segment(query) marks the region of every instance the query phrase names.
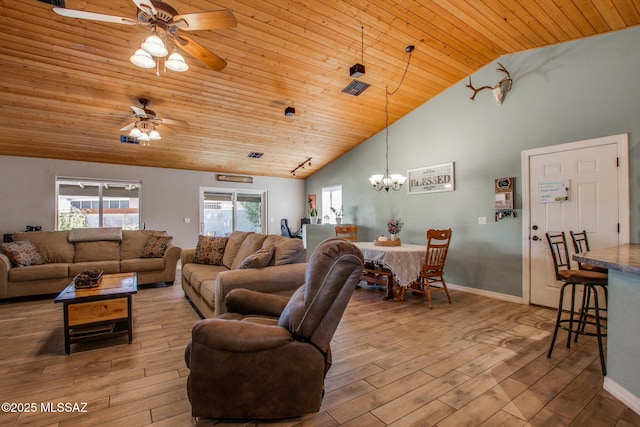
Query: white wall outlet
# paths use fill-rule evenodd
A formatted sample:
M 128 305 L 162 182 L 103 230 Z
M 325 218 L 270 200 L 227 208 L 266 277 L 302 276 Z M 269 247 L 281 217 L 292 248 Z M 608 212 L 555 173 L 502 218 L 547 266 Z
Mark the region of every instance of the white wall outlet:
M 487 224 L 487 220 L 486 217 L 482 216 L 483 217 L 478 217 L 478 224 L 482 225 L 486 225 Z
M 190 219 L 189 217 L 185 217 L 184 219 L 184 223 L 188 223 L 186 224 L 190 223 Z

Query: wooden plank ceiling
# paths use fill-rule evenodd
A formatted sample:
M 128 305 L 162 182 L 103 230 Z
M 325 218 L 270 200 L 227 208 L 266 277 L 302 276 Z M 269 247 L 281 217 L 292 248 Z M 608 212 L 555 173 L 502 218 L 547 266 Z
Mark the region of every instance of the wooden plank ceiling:
M 398 92 L 389 99 L 390 124 L 487 64 L 507 54 L 640 25 L 640 4 L 635 0 L 335 0 L 305 1 L 277 0 L 168 0 L 180 14 L 229 9 L 239 21 L 236 28 L 189 32 L 190 37 L 228 62 L 226 69 L 217 72 L 185 53 L 190 70 L 183 73 L 138 69 L 128 60 L 149 32 L 144 26 L 112 24 L 64 17 L 54 13 L 51 6 L 35 0 L 0 0 L 0 154 L 282 177 L 291 177 L 290 171 L 310 156 L 312 165 L 298 171 L 296 178 L 306 177 L 384 128 L 385 87 L 395 88 L 400 81 L 408 58 L 405 46 L 416 45 L 407 76 Z M 164 138 L 147 146 L 120 143 L 121 128 L 134 120 L 127 117 L 140 96 L 150 99 L 157 116 L 189 123 L 158 127 Z M 136 18 L 136 7 L 132 0 L 66 0 L 66 8 Z M 367 73 L 358 79 L 372 86 L 357 98 L 340 92 L 351 80 L 348 69 L 363 58 Z M 284 108 L 294 105 L 296 116 L 285 117 Z M 261 159 L 248 158 L 250 152 L 265 153 Z M 364 32 L 364 53 L 361 48 L 362 27 Z

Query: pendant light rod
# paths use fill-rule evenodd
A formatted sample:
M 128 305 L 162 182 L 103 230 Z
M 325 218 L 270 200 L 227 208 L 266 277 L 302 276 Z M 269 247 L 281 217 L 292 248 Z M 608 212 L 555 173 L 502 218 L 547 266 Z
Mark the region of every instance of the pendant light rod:
M 364 64 L 364 28 L 365 27 L 361 26 L 361 63 Z
M 411 45 L 410 45 L 405 48 L 405 52 L 409 54 L 409 57 L 402 77 L 398 85 L 395 90 L 391 92 L 386 92 L 390 95 L 394 95 L 400 88 L 407 74 L 408 70 L 411 60 L 413 51 L 415 50 L 415 46 Z M 387 89 L 388 91 L 388 86 Z
M 410 63 L 413 52 L 415 48 L 413 45 L 409 45 L 405 50 L 409 55 L 403 75 L 398 85 L 394 90 L 390 92 L 387 85 L 385 88 L 385 145 L 386 149 L 385 156 L 385 168 L 382 175 L 378 174 L 372 175 L 369 179 L 370 183 L 376 191 L 380 191 L 383 189 L 387 192 L 391 189 L 398 192 L 406 180 L 406 178 L 400 174 L 391 174 L 389 168 L 388 162 L 389 154 L 389 143 L 388 139 L 389 131 L 389 112 L 388 108 L 389 104 L 389 97 L 397 92 L 400 88 L 406 76 Z

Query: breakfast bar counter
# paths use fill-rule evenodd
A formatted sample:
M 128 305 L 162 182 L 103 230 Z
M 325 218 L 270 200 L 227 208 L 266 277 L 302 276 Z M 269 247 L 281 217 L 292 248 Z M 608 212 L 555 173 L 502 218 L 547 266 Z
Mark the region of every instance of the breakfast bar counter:
M 607 375 L 604 380 L 604 389 L 609 392 L 636 412 L 640 414 L 640 244 L 626 244 L 592 251 L 573 255 L 573 259 L 579 262 L 591 264 L 609 269 L 608 292 L 607 365 Z

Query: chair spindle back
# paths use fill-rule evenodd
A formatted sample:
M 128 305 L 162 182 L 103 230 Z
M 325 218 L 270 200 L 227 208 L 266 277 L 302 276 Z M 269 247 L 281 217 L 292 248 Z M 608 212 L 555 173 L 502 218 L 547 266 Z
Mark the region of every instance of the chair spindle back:
M 546 233 L 546 237 L 550 248 L 554 264 L 555 275 L 557 280 L 561 280 L 560 271 L 565 269 L 570 270 L 571 266 L 568 247 L 564 231 L 559 233 Z
M 335 227 L 336 237 L 343 238 L 352 242 L 357 241 L 357 233 L 358 227 L 355 225 L 336 225 Z
M 431 229 L 427 231 L 427 249 L 425 257 L 425 262 L 423 266 L 423 271 L 427 271 L 431 272 L 438 271 L 443 271 L 450 242 L 452 233 L 452 229 L 442 230 Z

